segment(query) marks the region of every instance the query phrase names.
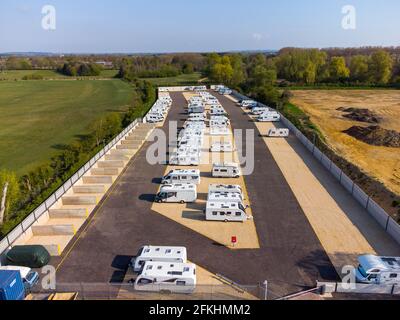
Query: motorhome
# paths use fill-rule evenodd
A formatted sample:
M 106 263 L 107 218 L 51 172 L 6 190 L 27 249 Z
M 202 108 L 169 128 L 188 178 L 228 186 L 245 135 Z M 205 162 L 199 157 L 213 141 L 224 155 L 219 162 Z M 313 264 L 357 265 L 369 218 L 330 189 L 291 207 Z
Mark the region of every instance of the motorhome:
M 188 113 L 190 114 L 193 113 L 204 113 L 205 111 L 205 107 L 202 105 L 189 105 L 188 109 Z
M 179 247 L 157 246 L 153 246 L 147 245 L 142 247 L 141 247 L 136 256 L 130 260 L 129 265 L 135 273 L 141 272 L 145 263 L 151 261 L 165 262 L 172 263 L 187 263 L 187 251 L 185 247 Z
M 285 128 L 274 128 L 269 130 L 267 134 L 268 137 L 289 137 L 289 129 Z
M 275 112 L 271 112 L 262 114 L 258 117 L 257 116 L 257 121 L 262 122 L 279 122 L 281 117 L 280 114 L 279 114 Z
M 358 283 L 375 284 L 379 285 L 383 284 L 387 284 L 391 285 L 396 284 L 400 285 L 400 257 L 381 257 L 373 255 L 365 255 L 358 258 L 359 265 L 355 272 L 356 279 Z
M 193 293 L 196 288 L 196 267 L 194 264 L 180 263 L 156 262 L 146 262 L 143 268 L 143 270 L 135 280 L 134 288 L 138 291 L 157 292 L 165 292 L 172 293 L 189 294 Z
M 234 202 L 243 203 L 244 200 L 242 195 L 238 193 L 224 192 L 212 192 L 208 194 L 208 201 L 213 202 L 222 202 L 227 203 Z
M 146 121 L 149 123 L 158 123 L 164 121 L 164 117 L 160 114 L 148 114 L 146 117 Z
M 258 103 L 256 101 L 252 100 L 242 100 L 239 105 L 245 108 L 252 107 L 250 108 L 258 106 Z
M 217 142 L 213 143 L 210 149 L 210 152 L 233 152 L 234 150 L 232 143 L 228 142 Z
M 234 163 L 224 163 L 220 164 L 214 164 L 212 170 L 212 176 L 216 178 L 239 178 L 241 175 L 241 170 L 238 164 Z
M 270 110 L 268 107 L 255 107 L 251 109 L 251 114 L 254 115 L 260 115 L 271 111 Z
M 237 193 L 243 195 L 243 191 L 241 186 L 239 185 L 220 184 L 210 184 L 209 187 L 209 194 L 214 193 Z
M 232 134 L 231 130 L 226 126 L 212 126 L 210 129 L 210 135 L 213 136 L 228 136 Z
M 205 212 L 207 222 L 208 221 L 213 221 L 236 222 L 243 222 L 248 221 L 249 217 L 246 212 L 246 209 L 241 202 L 214 202 L 208 201 L 207 206 Z
M 33 287 L 39 282 L 39 275 L 35 270 L 34 272 L 31 268 L 18 266 L 0 266 L 0 271 L 19 271 L 22 280 L 24 285 L 27 292 L 30 292 Z
M 162 178 L 162 184 L 167 184 L 186 183 L 198 185 L 199 185 L 201 181 L 200 170 L 171 170 L 167 175 Z
M 172 155 L 170 158 L 169 164 L 171 165 L 178 166 L 196 166 L 200 165 L 200 155 L 198 154 L 178 153 L 180 154 Z
M 219 93 L 222 95 L 229 95 L 233 93 L 233 91 L 229 89 L 225 88 L 220 90 L 219 89 Z
M 194 203 L 197 199 L 197 189 L 196 185 L 192 184 L 174 184 L 172 185 L 163 185 L 160 190 L 160 191 L 156 196 L 155 201 L 159 203 L 182 203 L 180 204 L 189 203 Z

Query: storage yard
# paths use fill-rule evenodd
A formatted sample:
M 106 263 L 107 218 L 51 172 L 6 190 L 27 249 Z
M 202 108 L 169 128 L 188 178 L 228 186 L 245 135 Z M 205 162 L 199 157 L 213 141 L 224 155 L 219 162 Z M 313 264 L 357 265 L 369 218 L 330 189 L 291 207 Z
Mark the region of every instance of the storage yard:
M 85 209 L 89 217 L 84 216 L 74 225 L 68 220 L 73 231 L 56 251 L 52 245 L 51 264 L 57 269 L 57 291 L 86 293 L 90 298 L 139 299 L 263 299 L 265 294 L 263 283 L 268 280 L 268 298 L 275 299 L 315 287 L 317 281 L 339 281 L 342 275 L 342 268 L 348 265 L 357 266 L 359 256 L 367 254 L 382 256 L 400 256 L 400 247 L 307 150 L 282 124 L 278 113 L 251 101 L 239 103 L 230 90 L 222 88 L 219 92 L 203 88 L 186 92 L 175 90 L 159 92 L 159 99 L 147 115 L 144 124 L 134 127 L 112 151 L 101 160 L 103 167 L 118 162 L 123 162 L 114 176 L 109 172 L 112 181 L 104 186 L 96 201 L 89 206 L 61 201 L 48 220 L 44 219 L 36 229 L 46 232 L 56 225 L 65 226 L 65 221 L 54 220 L 54 214 Z M 254 136 L 254 171 L 249 174 L 242 174 L 237 140 L 232 136 L 236 128 Z M 148 153 L 162 131 L 168 138 L 167 162 L 149 164 Z M 85 178 L 71 191 L 83 195 L 89 191 L 92 198 L 98 190 L 87 190 L 98 184 L 97 178 Z M 34 235 L 20 240 L 28 244 L 47 244 Z M 180 131 L 176 138 L 167 134 L 176 124 Z M 250 142 L 244 135 L 241 142 L 244 151 Z M 99 174 L 100 167 L 92 169 L 91 174 Z M 170 275 L 174 275 L 174 285 L 170 283 Z M 71 198 L 78 199 L 79 195 L 66 195 Z M 166 289 L 170 294 L 162 294 Z

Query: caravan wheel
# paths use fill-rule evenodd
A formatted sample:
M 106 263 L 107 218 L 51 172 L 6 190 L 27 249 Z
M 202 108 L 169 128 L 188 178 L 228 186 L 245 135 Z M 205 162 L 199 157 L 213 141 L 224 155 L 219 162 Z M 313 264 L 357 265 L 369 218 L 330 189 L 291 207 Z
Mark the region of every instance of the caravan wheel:
M 185 204 L 185 201 L 181 200 L 180 202 L 181 204 Z

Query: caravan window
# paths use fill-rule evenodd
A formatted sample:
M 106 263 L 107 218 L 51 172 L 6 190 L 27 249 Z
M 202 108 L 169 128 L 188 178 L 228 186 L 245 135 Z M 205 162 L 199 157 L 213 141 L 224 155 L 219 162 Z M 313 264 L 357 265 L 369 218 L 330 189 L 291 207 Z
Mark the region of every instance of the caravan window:
M 153 283 L 153 281 L 149 279 L 143 278 L 139 280 L 138 284 L 141 285 L 145 285 Z
M 390 274 L 390 278 L 393 279 L 397 278 L 399 276 L 396 274 Z
M 212 212 L 213 216 L 217 216 L 218 214 L 218 212 L 213 212 L 213 214 Z
M 179 286 L 185 286 L 186 284 L 186 282 L 184 281 L 176 281 L 176 285 Z
M 236 216 L 241 216 L 241 212 L 236 212 Z

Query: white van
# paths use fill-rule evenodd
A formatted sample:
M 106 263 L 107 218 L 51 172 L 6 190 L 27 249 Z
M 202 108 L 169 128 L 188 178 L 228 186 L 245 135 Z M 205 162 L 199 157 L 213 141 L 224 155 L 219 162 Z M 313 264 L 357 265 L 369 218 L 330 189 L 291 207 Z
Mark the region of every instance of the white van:
M 152 246 L 148 245 L 142 247 L 134 258 L 132 258 L 129 264 L 133 271 L 137 273 L 141 271 L 145 263 L 149 261 L 155 261 L 173 263 L 187 263 L 187 251 L 185 247 L 178 247 L 156 246 Z
M 238 193 L 224 192 L 212 192 L 208 194 L 208 201 L 211 202 L 220 202 L 229 203 L 234 202 L 243 203 L 244 200 L 242 195 Z
M 155 201 L 159 203 L 182 203 L 180 204 L 189 203 L 194 203 L 197 199 L 197 189 L 196 185 L 192 184 L 174 184 L 172 185 L 163 185 L 160 190 L 160 191 L 156 196 Z
M 249 217 L 246 213 L 246 209 L 241 202 L 211 202 L 207 202 L 206 213 L 205 211 L 207 221 L 213 221 L 236 222 L 243 222 L 248 221 Z
M 379 285 L 384 284 L 392 285 L 395 284 L 400 285 L 400 257 L 380 257 L 373 255 L 366 255 L 358 257 L 359 265 L 355 272 L 356 279 L 358 283 L 375 284 Z
M 268 137 L 289 137 L 289 129 L 283 128 L 274 128 L 269 130 L 267 134 Z
M 215 115 L 226 115 L 227 113 L 224 109 L 220 108 L 215 108 L 210 110 L 210 115 L 214 116 Z
M 162 184 L 176 184 L 183 183 L 199 185 L 201 181 L 200 170 L 196 169 L 198 170 L 171 170 L 167 175 L 162 178 Z
M 0 266 L 0 271 L 19 271 L 22 280 L 25 288 L 28 293 L 38 282 L 39 280 L 39 274 L 31 269 L 32 268 L 17 266 Z
M 234 152 L 234 149 L 232 143 L 228 142 L 217 142 L 213 143 L 210 149 L 210 152 Z
M 276 122 L 280 121 L 281 115 L 275 112 L 271 112 L 262 114 L 258 117 L 257 116 L 257 121 L 262 122 Z
M 234 163 L 223 163 L 221 164 L 214 164 L 213 167 L 212 172 L 212 176 L 216 178 L 239 178 L 241 175 L 241 170 L 238 164 Z
M 154 262 L 146 262 L 141 273 L 135 281 L 134 287 L 136 291 L 159 292 L 163 292 L 187 294 L 193 293 L 196 288 L 196 267 L 194 264 L 180 263 Z

